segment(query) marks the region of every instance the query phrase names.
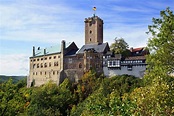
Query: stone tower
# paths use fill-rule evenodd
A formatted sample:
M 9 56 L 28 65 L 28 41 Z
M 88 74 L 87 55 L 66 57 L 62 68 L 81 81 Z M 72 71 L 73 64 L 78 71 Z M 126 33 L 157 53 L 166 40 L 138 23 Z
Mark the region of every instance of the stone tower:
M 85 22 L 85 44 L 99 44 L 103 43 L 103 20 L 99 18 L 100 17 L 94 15 L 93 17 L 86 18 L 84 22 Z

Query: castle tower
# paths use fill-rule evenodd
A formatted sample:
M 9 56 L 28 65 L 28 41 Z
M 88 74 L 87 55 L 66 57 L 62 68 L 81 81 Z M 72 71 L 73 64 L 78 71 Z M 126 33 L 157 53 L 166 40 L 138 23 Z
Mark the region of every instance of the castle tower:
M 85 24 L 85 44 L 98 44 L 103 43 L 103 20 L 101 19 L 97 16 L 95 16 L 95 13 L 93 17 L 85 18 L 85 22 L 84 20 Z

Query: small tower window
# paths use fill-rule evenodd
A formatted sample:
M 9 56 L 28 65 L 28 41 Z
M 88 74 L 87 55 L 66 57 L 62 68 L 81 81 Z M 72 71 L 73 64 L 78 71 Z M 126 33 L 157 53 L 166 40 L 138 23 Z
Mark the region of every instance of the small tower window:
M 90 35 L 92 33 L 91 29 L 90 31 Z
M 91 41 L 91 38 L 88 40 Z

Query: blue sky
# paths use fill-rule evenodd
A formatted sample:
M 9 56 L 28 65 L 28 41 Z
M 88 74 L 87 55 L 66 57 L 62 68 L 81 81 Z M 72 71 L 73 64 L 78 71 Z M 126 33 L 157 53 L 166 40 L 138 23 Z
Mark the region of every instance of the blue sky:
M 144 33 L 148 31 L 148 25 L 152 24 L 152 17 L 159 18 L 160 11 L 166 9 L 166 7 L 170 7 L 170 9 L 174 11 L 174 0 L 111 0 L 0 0 L 0 74 L 9 75 L 27 75 L 29 71 L 29 58 L 32 53 L 32 46 L 39 46 L 45 48 L 54 45 L 60 44 L 61 40 L 66 40 L 66 42 L 70 42 L 74 41 L 78 46 L 80 48 L 84 43 L 84 19 L 93 15 L 92 7 L 97 7 L 96 15 L 100 16 L 104 21 L 104 42 L 112 43 L 115 37 L 123 37 L 130 47 L 139 47 L 146 46 L 147 41 L 149 36 Z

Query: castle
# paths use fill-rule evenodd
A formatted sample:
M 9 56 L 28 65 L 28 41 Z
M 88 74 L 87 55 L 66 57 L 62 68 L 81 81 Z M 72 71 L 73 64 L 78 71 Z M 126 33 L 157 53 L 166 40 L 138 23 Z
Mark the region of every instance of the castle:
M 69 78 L 73 82 L 77 82 L 82 77 L 84 73 L 90 70 L 91 68 L 95 70 L 97 74 L 103 74 L 106 76 L 120 75 L 124 74 L 133 75 L 137 77 L 142 77 L 146 69 L 145 56 L 148 52 L 145 48 L 139 48 L 135 49 L 131 48 L 130 51 L 131 55 L 125 58 L 120 54 L 113 55 L 109 47 L 108 43 L 103 43 L 103 20 L 99 17 L 94 15 L 94 16 L 85 19 L 84 24 L 85 22 L 85 44 L 79 49 L 75 43 L 73 42 L 67 45 L 63 39 L 61 43 L 61 47 L 57 46 L 52 46 L 48 48 L 43 49 L 39 47 L 37 49 L 33 46 L 33 54 L 30 58 L 30 68 L 29 75 L 27 79 L 27 85 L 29 88 L 33 82 L 35 86 L 39 86 L 51 80 L 59 85 L 65 78 Z

